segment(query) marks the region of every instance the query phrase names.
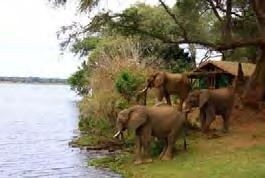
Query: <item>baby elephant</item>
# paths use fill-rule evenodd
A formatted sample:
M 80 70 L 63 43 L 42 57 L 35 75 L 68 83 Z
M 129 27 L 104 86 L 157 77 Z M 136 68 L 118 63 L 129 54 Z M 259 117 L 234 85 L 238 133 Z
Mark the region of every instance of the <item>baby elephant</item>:
M 200 111 L 200 120 L 203 133 L 204 132 L 208 132 L 211 124 L 214 120 L 216 115 L 218 115 L 222 116 L 223 120 L 223 128 L 224 132 L 227 132 L 228 130 L 229 123 L 229 119 L 233 105 L 234 97 L 234 93 L 233 88 L 222 88 L 220 89 L 210 90 L 204 89 L 206 90 L 197 90 L 190 93 L 187 98 L 184 104 L 184 110 L 187 111 L 194 107 L 199 107 Z
M 226 88 L 222 88 L 210 90 L 206 89 L 202 90 L 197 90 L 190 93 L 189 94 L 184 104 L 184 108 L 185 112 L 189 111 L 192 107 L 199 107 L 200 111 L 200 118 L 202 129 L 205 133 L 206 132 L 208 131 L 211 124 L 214 120 L 216 115 L 218 115 L 222 116 L 223 120 L 223 128 L 224 132 L 228 132 L 230 114 L 233 108 L 234 101 L 235 95 L 244 84 L 245 80 L 243 71 L 241 63 L 239 63 L 238 66 L 238 71 L 237 76 L 234 80 L 232 86 Z
M 135 141 L 135 164 L 139 164 L 143 163 L 152 162 L 152 159 L 150 155 L 150 143 L 153 136 L 165 141 L 165 145 L 160 155 L 160 160 L 169 160 L 173 158 L 173 148 L 175 144 L 177 138 L 184 130 L 185 118 L 185 114 L 170 106 L 149 107 L 137 105 L 130 108 L 122 111 L 118 114 L 117 123 L 118 132 L 113 137 L 117 137 L 123 133 L 127 129 L 135 131 L 136 136 Z M 184 145 L 186 150 L 186 145 L 185 134 L 184 135 Z

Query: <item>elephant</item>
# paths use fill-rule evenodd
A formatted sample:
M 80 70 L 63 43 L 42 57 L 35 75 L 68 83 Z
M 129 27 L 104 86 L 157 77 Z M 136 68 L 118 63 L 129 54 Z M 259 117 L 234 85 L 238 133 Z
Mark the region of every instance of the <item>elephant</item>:
M 129 130 L 134 131 L 136 136 L 135 141 L 135 164 L 138 164 L 152 162 L 152 159 L 150 153 L 150 143 L 153 136 L 161 140 L 165 141 L 165 145 L 159 157 L 162 160 L 169 160 L 173 158 L 173 148 L 175 144 L 177 138 L 182 134 L 184 139 L 184 147 L 186 150 L 185 125 L 186 115 L 175 108 L 167 105 L 150 107 L 142 105 L 136 105 L 127 109 L 120 111 L 117 118 L 117 126 L 118 132 L 113 137 L 118 137 L 123 134 L 124 131 Z
M 146 96 L 146 94 L 148 89 L 155 88 L 158 90 L 157 95 L 157 99 L 160 103 L 165 96 L 167 103 L 167 104 L 171 105 L 171 102 L 170 95 L 175 95 L 179 96 L 180 100 L 179 110 L 181 111 L 182 109 L 183 102 L 186 98 L 191 89 L 191 85 L 186 75 L 177 73 L 172 73 L 160 71 L 152 74 L 148 77 L 146 87 L 139 93 L 144 93 L 144 91 Z
M 243 83 L 245 81 L 244 76 L 242 69 L 241 63 L 239 63 L 238 70 L 238 74 L 234 81 L 232 86 L 226 88 L 222 88 L 210 90 L 211 89 L 196 90 L 190 93 L 189 94 L 186 100 L 185 100 L 183 108 L 185 112 L 189 112 L 193 107 L 199 107 L 200 111 L 200 119 L 202 130 L 202 131 L 207 133 L 209 131 L 211 123 L 214 121 L 216 115 L 218 115 L 222 116 L 223 122 L 223 131 L 226 132 L 229 130 L 229 120 L 233 106 L 235 98 L 235 95 L 238 90 L 242 85 L 242 81 Z
M 223 131 L 226 132 L 228 131 L 229 123 L 229 119 L 231 112 L 233 104 L 234 99 L 234 95 L 232 90 L 227 88 L 220 88 L 222 89 L 208 90 L 209 89 L 201 90 L 196 90 L 190 93 L 187 98 L 184 104 L 184 110 L 189 112 L 191 108 L 195 107 L 199 107 L 200 111 L 200 121 L 201 123 L 202 131 L 207 133 L 209 130 L 211 124 L 214 120 L 216 115 L 221 115 L 223 119 Z

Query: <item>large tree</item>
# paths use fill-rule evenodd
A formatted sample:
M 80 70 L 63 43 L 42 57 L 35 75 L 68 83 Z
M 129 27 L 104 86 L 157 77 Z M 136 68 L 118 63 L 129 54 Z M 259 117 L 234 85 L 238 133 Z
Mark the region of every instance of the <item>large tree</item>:
M 160 4 L 158 8 L 163 9 L 166 15 L 157 16 L 154 12 L 153 18 L 147 19 L 143 12 L 138 9 L 131 8 L 121 13 L 113 13 L 109 12 L 101 13 L 94 17 L 92 21 L 86 27 L 87 31 L 100 27 L 102 30 L 105 25 L 109 25 L 125 35 L 136 34 L 156 39 L 168 44 L 189 44 L 198 48 L 202 47 L 209 50 L 221 52 L 226 57 L 237 51 L 247 51 L 242 55 L 247 55 L 253 53 L 251 61 L 257 64 L 254 72 L 249 81 L 246 93 L 246 98 L 253 98 L 257 101 L 264 99 L 265 87 L 265 0 L 176 0 L 174 7 L 170 7 L 162 0 L 158 0 Z M 88 12 L 99 3 L 100 0 L 80 0 L 80 10 Z M 66 0 L 54 0 L 55 3 L 63 4 Z M 152 23 L 158 18 L 161 20 L 155 26 Z M 169 21 L 173 22 L 175 25 L 170 25 Z

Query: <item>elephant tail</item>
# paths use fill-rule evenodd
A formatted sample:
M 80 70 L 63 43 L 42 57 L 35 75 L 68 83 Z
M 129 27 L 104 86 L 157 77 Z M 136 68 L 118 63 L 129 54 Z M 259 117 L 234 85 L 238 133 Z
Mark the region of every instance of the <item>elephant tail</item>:
M 185 119 L 183 125 L 183 136 L 184 146 L 184 150 L 187 150 L 187 143 L 186 139 L 187 135 L 187 126 L 188 128 L 187 119 L 187 113 L 185 113 Z
M 187 140 L 186 142 L 187 129 L 186 125 L 184 122 L 183 134 L 184 148 L 184 150 L 187 150 Z

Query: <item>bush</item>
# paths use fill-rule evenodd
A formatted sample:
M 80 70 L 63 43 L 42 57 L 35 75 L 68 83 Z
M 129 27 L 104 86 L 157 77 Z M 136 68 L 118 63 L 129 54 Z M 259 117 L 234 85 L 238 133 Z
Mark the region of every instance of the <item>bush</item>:
M 67 80 L 72 90 L 76 91 L 78 95 L 85 95 L 89 94 L 90 89 L 89 86 L 89 80 L 88 82 L 89 72 L 90 72 L 88 67 L 85 61 L 82 64 L 75 73 L 72 74 Z
M 80 111 L 80 118 L 79 127 L 82 132 L 90 133 L 96 135 L 102 135 L 107 137 L 111 137 L 115 130 L 116 119 L 118 112 L 136 103 L 132 100 L 128 100 L 124 97 L 124 93 L 125 94 L 130 97 L 134 95 L 129 93 L 135 93 L 140 87 L 144 87 L 144 82 L 147 75 L 147 70 L 143 70 L 143 66 L 138 63 L 137 60 L 129 59 L 117 58 L 113 59 L 111 58 L 103 57 L 97 61 L 97 66 L 91 71 L 90 78 L 90 85 L 92 89 L 92 96 L 84 96 L 82 100 L 79 105 Z M 119 87 L 123 89 L 123 94 L 120 93 L 116 87 L 116 82 Z M 124 90 L 129 90 L 128 92 Z
M 135 96 L 139 88 L 144 82 L 145 81 L 144 77 L 140 74 L 138 74 L 138 75 L 134 73 L 129 71 L 128 69 L 124 69 L 118 74 L 115 80 L 115 87 L 118 92 L 128 101 L 130 101 L 133 96 Z

